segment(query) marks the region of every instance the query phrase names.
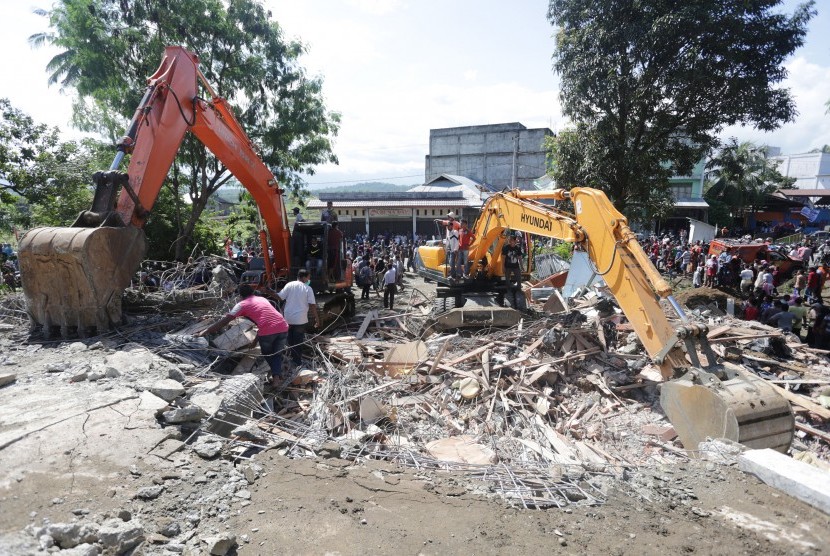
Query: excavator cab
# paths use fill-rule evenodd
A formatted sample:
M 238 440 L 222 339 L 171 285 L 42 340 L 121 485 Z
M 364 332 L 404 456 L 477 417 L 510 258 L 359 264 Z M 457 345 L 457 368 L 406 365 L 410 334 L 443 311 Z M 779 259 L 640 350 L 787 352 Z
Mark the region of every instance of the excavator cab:
M 340 234 L 340 238 L 335 249 L 333 239 L 329 248 L 332 235 L 336 233 L 330 225 L 324 222 L 304 221 L 295 224 L 291 239 L 292 256 L 289 279 L 295 279 L 299 270 L 304 268 L 310 271 L 310 285 L 315 293 L 322 329 L 327 329 L 337 323 L 341 323 L 355 312 L 355 301 L 351 288 L 353 281 L 352 261 L 347 258 L 345 238 Z

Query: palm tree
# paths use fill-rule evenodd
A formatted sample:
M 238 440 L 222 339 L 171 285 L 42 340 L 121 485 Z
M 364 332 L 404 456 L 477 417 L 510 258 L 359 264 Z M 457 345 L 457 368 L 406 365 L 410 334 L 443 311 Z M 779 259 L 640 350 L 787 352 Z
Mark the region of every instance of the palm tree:
M 790 180 L 782 176 L 767 155 L 767 147 L 759 147 L 750 142 L 738 143 L 734 137 L 707 162 L 705 174 L 706 183 L 705 198 L 719 201 L 733 208 L 732 214 L 744 225 L 747 208 L 754 213 L 763 200 L 764 196 L 787 184 Z
M 72 48 L 68 48 L 55 55 L 47 64 L 46 69 L 49 74 L 48 82 L 49 86 L 59 83 L 62 91 L 66 88 L 73 87 L 77 82 L 80 76 L 80 69 L 76 62 L 76 51 Z M 52 10 L 34 9 L 33 13 L 48 19 L 50 30 L 30 35 L 28 39 L 29 45 L 33 48 L 38 48 L 48 45 L 62 46 L 58 36 L 54 31 L 60 21 L 66 18 L 66 9 L 60 4 L 56 4 Z

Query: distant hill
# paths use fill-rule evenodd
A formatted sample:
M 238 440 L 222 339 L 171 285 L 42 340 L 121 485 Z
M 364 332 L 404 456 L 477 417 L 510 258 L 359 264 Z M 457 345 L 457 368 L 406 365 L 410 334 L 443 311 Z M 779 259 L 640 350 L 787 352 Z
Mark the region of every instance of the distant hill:
M 390 183 L 380 182 L 364 182 L 351 185 L 323 188 L 319 189 L 315 188 L 312 193 L 317 196 L 321 193 L 345 193 L 368 192 L 373 193 L 396 192 L 404 192 L 415 186 L 415 184 L 409 185 L 395 185 Z

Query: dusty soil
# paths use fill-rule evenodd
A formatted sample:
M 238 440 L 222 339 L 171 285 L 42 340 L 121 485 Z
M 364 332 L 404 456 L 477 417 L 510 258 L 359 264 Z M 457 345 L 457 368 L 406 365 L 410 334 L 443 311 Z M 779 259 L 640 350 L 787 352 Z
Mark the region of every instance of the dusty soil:
M 238 554 L 380 554 L 527 553 L 553 550 L 570 554 L 809 554 L 826 552 L 830 542 L 830 518 L 806 505 L 768 487 L 732 466 L 699 461 L 632 468 L 607 479 L 605 504 L 544 510 L 512 509 L 497 497 L 484 497 L 473 484 L 449 472 L 426 472 L 372 460 L 346 461 L 334 458 L 289 459 L 272 450 L 256 454 L 251 461 L 204 460 L 181 443 L 185 438 L 176 427 L 162 427 L 141 395 L 148 382 L 165 377 L 174 365 L 148 352 L 128 351 L 116 336 L 85 347 L 69 343 L 29 343 L 22 327 L 0 330 L 0 372 L 17 372 L 17 381 L 0 389 L 0 554 L 42 553 L 37 540 L 22 529 L 44 522 L 97 523 L 126 510 L 143 524 L 147 540 L 133 551 L 138 554 L 206 553 L 200 539 L 224 532 L 236 535 Z M 95 365 L 122 352 L 136 364 L 116 378 L 69 383 L 70 372 L 45 372 L 47 366 L 60 363 Z M 157 498 L 135 498 L 140 487 L 164 486 Z M 173 520 L 182 531 L 170 538 L 157 533 Z M 177 366 L 189 373 L 199 371 L 191 366 Z

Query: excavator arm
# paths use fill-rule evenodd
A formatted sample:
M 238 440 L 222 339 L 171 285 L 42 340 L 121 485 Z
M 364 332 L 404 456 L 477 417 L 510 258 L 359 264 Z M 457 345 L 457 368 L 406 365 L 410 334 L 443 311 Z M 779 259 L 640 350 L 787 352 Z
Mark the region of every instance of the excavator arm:
M 649 354 L 660 367 L 665 377 L 670 378 L 676 368 L 685 366 L 685 357 L 679 345 L 680 338 L 659 304 L 660 297 L 669 299 L 681 318 L 685 319 L 685 315 L 671 296 L 671 288 L 651 263 L 628 226 L 626 218 L 615 209 L 602 191 L 585 188 L 575 188 L 568 191 L 563 189 L 530 192 L 515 190 L 495 194 L 488 199 L 473 229 L 474 238 L 470 247 L 471 275 L 484 270 L 492 276 L 497 275 L 502 267 L 501 250 L 507 230 L 557 239 L 575 244 L 581 250 L 586 251 L 598 274 L 603 278 Z M 571 200 L 575 209 L 575 215 L 539 202 L 539 199 Z M 701 329 L 688 325 L 679 329 L 682 336 L 700 334 Z
M 649 355 L 667 381 L 661 386 L 661 405 L 686 447 L 693 450 L 705 437 L 724 437 L 757 448 L 788 449 L 793 437 L 794 419 L 789 403 L 768 384 L 756 376 L 715 365 L 717 358 L 706 340 L 707 327 L 691 323 L 672 295 L 671 288 L 654 267 L 629 227 L 626 218 L 612 205 L 603 192 L 589 188 L 573 188 L 569 190 L 529 191 L 513 190 L 492 195 L 485 203 L 472 231 L 474 238 L 469 251 L 472 278 L 469 282 L 449 283 L 447 289 L 480 293 L 489 283 L 493 289 L 499 287 L 502 274 L 501 247 L 508 234 L 516 231 L 565 241 L 586 252 L 597 274 L 602 277 Z M 444 267 L 439 247 L 421 247 L 419 251 L 420 260 L 433 264 L 433 276 L 438 275 L 437 270 Z M 569 200 L 575 209 L 573 214 L 545 204 L 541 200 Z M 661 299 L 667 300 L 679 317 L 680 323 L 670 323 L 660 304 Z M 698 350 L 705 356 L 707 368 L 703 368 Z M 465 321 L 462 315 L 455 315 L 453 322 Z
M 83 212 L 71 228 L 40 228 L 31 230 L 21 239 L 19 253 L 24 292 L 33 329 L 41 325 L 48 336 L 52 327 L 60 327 L 62 335 L 67 336 L 75 332 L 83 336 L 90 327 L 103 331 L 121 320 L 121 295 L 144 256 L 147 244 L 142 230 L 150 215 L 164 181 L 187 132 L 193 133 L 233 174 L 254 198 L 267 229 L 274 256 L 273 262 L 268 255 L 268 238 L 262 233 L 262 247 L 268 276 L 286 275 L 290 266 L 289 229 L 281 191 L 273 174 L 263 162 L 224 99 L 218 96 L 205 79 L 198 67 L 198 56 L 181 47 L 167 47 L 160 66 L 148 80 L 148 86 L 131 122 L 126 135 L 118 144 L 118 152 L 108 172 L 98 172 L 93 178 L 96 188 L 91 210 Z M 126 174 L 117 171 L 126 154 L 132 154 Z M 210 96 L 209 101 L 199 97 L 199 81 Z

